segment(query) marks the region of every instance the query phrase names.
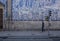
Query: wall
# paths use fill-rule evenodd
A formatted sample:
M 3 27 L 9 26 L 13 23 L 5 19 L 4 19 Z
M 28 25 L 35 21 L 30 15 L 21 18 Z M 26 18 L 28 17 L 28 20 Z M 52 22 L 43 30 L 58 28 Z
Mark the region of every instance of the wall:
M 12 11 L 13 15 L 12 13 L 13 18 L 11 19 L 16 20 L 21 20 L 19 21 L 23 20 L 21 21 L 27 20 L 25 21 L 32 20 L 43 20 L 41 19 L 45 20 L 45 16 L 48 16 L 49 12 L 47 11 L 51 10 L 52 12 L 52 16 L 51 20 L 60 20 L 59 13 L 60 15 L 60 6 L 59 8 L 60 4 L 60 0 L 12 0 Z M 43 19 L 42 17 L 43 15 Z
M 4 30 L 32 30 L 33 29 L 33 30 L 41 30 L 42 22 L 41 21 L 38 21 L 44 19 L 45 20 L 45 16 L 47 15 L 48 16 L 48 12 L 49 10 L 52 10 L 52 17 L 51 18 L 52 20 L 60 20 L 60 1 L 59 0 L 54 0 L 54 1 L 46 1 L 46 0 L 43 1 L 42 0 L 36 0 L 37 1 L 33 0 L 33 2 L 31 0 L 32 4 L 30 3 L 30 1 L 28 1 L 26 2 L 26 0 L 24 0 L 22 1 L 22 0 L 14 0 L 12 1 L 12 15 L 13 17 L 12 17 L 13 21 L 12 22 L 10 22 L 10 24 L 8 25 L 8 21 L 4 22 L 6 24 L 4 25 Z M 60 29 L 60 21 L 53 21 L 51 22 L 52 26 L 50 27 L 50 29 Z M 6 13 L 6 9 L 7 8 L 5 3 L 5 8 L 4 8 L 5 10 L 4 10 L 4 18 L 6 17 L 6 15 L 9 15 Z M 47 22 L 45 21 L 45 29 L 48 29 L 47 25 L 48 26 Z M 22 4 L 22 2 L 25 4 L 25 2 L 26 2 L 26 6 L 24 5 L 23 6 L 21 5 Z M 1 2 L 3 2 L 4 3 L 5 2 L 6 3 L 6 1 L 3 0 Z M 34 22 L 33 20 L 35 20 Z M 42 16 L 44 16 L 42 17 Z M 16 21 L 16 20 L 18 20 Z M 29 4 L 28 4 L 29 3 Z M 33 4 L 33 5 L 32 5 Z M 8 18 L 8 17 L 7 17 Z M 37 20 L 37 21 L 36 20 Z M 11 25 L 10 25 L 11 24 Z M 10 27 L 9 27 L 10 26 Z
M 14 30 L 12 31 L 17 30 L 17 31 L 24 30 L 41 30 L 42 25 L 42 21 L 12 21 L 12 24 L 11 22 L 12 25 L 11 24 L 9 29 L 8 26 L 8 21 L 6 25 L 7 27 L 4 29 L 7 30 Z M 51 26 L 49 28 L 51 30 L 59 30 L 60 28 L 60 21 L 51 21 L 50 24 L 51 22 Z M 47 30 L 48 29 L 48 22 L 46 21 L 44 21 L 45 27 L 43 28 Z

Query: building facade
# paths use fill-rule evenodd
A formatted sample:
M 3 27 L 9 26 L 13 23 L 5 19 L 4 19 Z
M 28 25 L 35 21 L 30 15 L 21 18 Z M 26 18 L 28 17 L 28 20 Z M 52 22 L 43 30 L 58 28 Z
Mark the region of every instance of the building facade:
M 45 17 L 48 16 L 50 10 L 51 12 L 52 10 L 52 15 L 50 19 L 51 21 L 55 21 L 56 24 L 56 21 L 60 21 L 60 0 L 0 0 L 0 7 L 4 8 L 3 9 L 3 16 L 1 17 L 4 17 L 0 20 L 4 19 L 3 20 L 2 24 L 3 22 L 3 29 L 6 30 L 19 30 L 24 29 L 22 30 L 27 29 L 41 29 L 41 24 L 42 26 L 41 21 L 44 20 L 45 22 Z M 54 29 L 58 27 L 59 30 L 59 27 L 58 26 L 54 28 L 52 26 L 51 29 Z M 45 29 L 47 28 L 46 26 Z M 52 22 L 52 24 L 53 24 L 53 23 Z M 58 23 L 58 25 L 59 25 L 59 24 Z

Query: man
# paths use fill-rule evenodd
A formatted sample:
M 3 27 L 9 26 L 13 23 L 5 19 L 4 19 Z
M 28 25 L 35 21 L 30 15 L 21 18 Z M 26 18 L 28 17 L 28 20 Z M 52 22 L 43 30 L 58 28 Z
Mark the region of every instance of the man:
M 44 30 L 44 21 L 42 21 L 42 33 Z

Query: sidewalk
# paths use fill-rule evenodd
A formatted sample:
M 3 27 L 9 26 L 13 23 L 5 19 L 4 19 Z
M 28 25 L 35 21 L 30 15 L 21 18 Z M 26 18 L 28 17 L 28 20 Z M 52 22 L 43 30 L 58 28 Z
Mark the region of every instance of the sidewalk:
M 39 38 L 48 38 L 48 33 L 48 31 L 43 32 L 39 31 L 3 31 L 5 32 L 0 32 L 0 37 L 14 37 L 12 38 L 17 37 L 22 38 L 23 37 L 27 38 L 29 37 L 32 38 L 30 37 L 34 38 L 32 37 Z M 49 32 L 50 35 L 49 36 L 52 37 L 60 37 L 60 31 L 49 31 L 50 33 Z

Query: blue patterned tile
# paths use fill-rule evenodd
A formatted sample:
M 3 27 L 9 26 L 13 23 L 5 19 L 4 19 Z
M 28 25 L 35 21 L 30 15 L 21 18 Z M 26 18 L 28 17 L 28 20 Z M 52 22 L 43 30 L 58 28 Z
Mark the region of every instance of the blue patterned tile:
M 59 0 L 45 0 L 45 1 L 44 0 L 39 0 L 39 1 L 38 0 L 12 0 L 12 15 L 13 15 L 13 20 L 42 20 L 42 19 L 45 20 L 45 16 L 48 16 L 49 13 L 48 12 L 50 10 L 52 11 L 52 16 L 51 16 L 52 18 L 51 18 L 52 20 L 56 20 L 56 18 L 57 18 L 57 20 L 60 20 L 60 17 L 57 17 L 59 13 L 60 14 L 60 13 L 57 12 L 60 12 L 60 10 L 57 9 L 49 8 L 47 7 L 47 8 L 45 8 L 46 6 L 52 6 L 54 5 L 57 4 L 57 7 L 59 4 L 58 4 Z M 5 17 L 9 15 L 7 15 L 7 10 L 6 9 L 7 8 L 6 0 L 0 0 L 0 2 L 2 2 L 3 4 L 5 4 L 5 11 L 4 12 L 5 12 Z M 41 12 L 45 12 L 43 13 L 43 18 L 42 18 L 42 13 Z M 40 8 L 44 8 L 42 10 Z M 44 9 L 47 9 L 44 11 Z M 20 12 L 20 15 L 19 15 L 19 12 Z M 19 11 L 19 10 L 21 10 Z M 27 13 L 27 12 L 29 12 Z M 29 15 L 29 14 L 31 14 Z M 30 16 L 31 15 L 31 17 Z M 23 12 L 24 11 L 24 12 Z M 41 15 L 40 14 L 41 14 Z

